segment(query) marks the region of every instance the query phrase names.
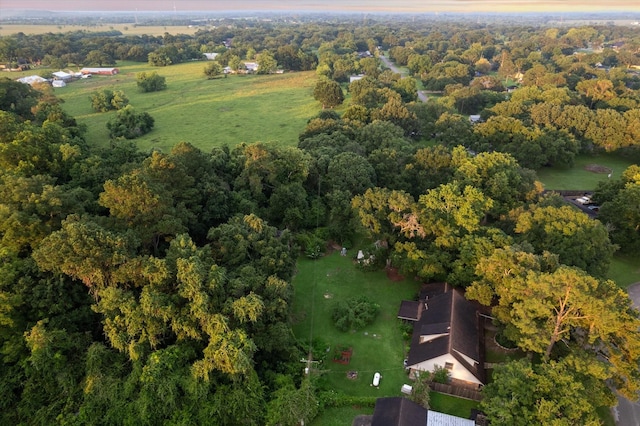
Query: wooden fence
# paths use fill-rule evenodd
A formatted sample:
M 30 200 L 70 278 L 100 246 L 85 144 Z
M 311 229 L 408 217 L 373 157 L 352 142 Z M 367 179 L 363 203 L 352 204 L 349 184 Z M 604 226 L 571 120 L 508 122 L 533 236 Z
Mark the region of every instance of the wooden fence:
M 440 393 L 452 395 L 458 397 L 478 401 L 482 399 L 481 393 L 479 391 L 471 389 L 464 387 L 447 384 L 432 382 L 430 385 L 431 389 L 435 391 Z

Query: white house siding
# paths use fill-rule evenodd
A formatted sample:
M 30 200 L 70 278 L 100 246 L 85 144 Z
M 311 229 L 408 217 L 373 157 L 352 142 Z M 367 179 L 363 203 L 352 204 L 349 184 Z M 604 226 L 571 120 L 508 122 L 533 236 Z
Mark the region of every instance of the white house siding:
M 432 372 L 435 368 L 436 365 L 444 367 L 446 363 L 453 363 L 453 368 L 451 371 L 451 378 L 481 385 L 483 384 L 468 370 L 456 359 L 451 354 L 446 354 L 439 357 L 409 366 L 409 368 L 416 370 Z

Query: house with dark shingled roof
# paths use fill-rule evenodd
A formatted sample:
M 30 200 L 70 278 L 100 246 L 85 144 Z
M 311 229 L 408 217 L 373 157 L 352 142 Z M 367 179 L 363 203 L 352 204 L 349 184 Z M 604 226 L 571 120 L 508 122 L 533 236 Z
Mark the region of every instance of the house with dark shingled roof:
M 401 397 L 387 397 L 385 398 L 377 398 L 375 406 L 374 413 L 371 419 L 370 426 L 475 426 L 476 422 L 474 420 L 466 419 L 426 409 L 411 400 Z
M 478 388 L 486 383 L 484 365 L 483 337 L 482 323 L 478 315 L 480 307 L 477 303 L 467 300 L 461 290 L 452 287 L 445 283 L 424 285 L 418 302 L 403 301 L 397 316 L 404 320 L 413 322 L 412 340 L 405 366 L 411 370 L 411 375 L 418 375 L 422 371 L 432 371 L 438 366 L 449 369 L 452 384 Z

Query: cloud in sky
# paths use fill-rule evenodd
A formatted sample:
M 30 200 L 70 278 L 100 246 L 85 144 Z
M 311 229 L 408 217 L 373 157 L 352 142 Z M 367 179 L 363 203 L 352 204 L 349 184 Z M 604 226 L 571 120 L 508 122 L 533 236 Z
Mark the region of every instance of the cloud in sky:
M 203 10 L 252 10 L 273 11 L 296 10 L 320 11 L 443 12 L 521 12 L 596 11 L 640 11 L 640 2 L 636 0 L 544 0 L 537 1 L 523 0 L 348 0 L 215 0 L 119 0 L 96 1 L 76 0 L 0 0 L 0 15 L 2 9 L 29 9 L 63 11 L 87 11 L 91 10 L 118 11 L 171 11 L 175 10 L 180 11 Z

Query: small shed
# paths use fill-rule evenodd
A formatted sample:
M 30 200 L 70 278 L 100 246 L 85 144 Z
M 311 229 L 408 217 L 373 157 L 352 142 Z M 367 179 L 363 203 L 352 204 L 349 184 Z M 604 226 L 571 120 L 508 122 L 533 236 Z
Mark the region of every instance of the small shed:
M 65 87 L 66 85 L 65 81 L 61 80 L 53 80 L 52 82 L 52 86 L 56 88 Z
M 55 80 L 61 80 L 66 82 L 67 81 L 71 80 L 74 76 L 75 75 L 62 71 L 56 71 L 58 72 L 53 72 L 52 75 L 53 75 Z

